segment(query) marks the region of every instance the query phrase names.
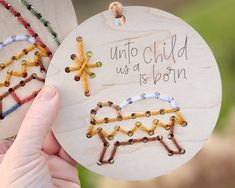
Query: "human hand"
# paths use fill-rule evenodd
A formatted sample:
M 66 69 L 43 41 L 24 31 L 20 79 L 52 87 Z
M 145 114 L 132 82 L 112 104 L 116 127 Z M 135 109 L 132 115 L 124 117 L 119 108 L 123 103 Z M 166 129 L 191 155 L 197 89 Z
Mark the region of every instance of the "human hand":
M 54 187 L 59 188 L 76 188 L 80 187 L 76 167 L 77 163 L 68 156 L 58 143 L 55 138 L 50 129 L 56 117 L 59 107 L 59 95 L 55 89 L 49 86 L 45 86 L 35 99 L 27 114 L 26 115 L 14 144 L 9 140 L 0 141 L 0 188 L 50 188 Z

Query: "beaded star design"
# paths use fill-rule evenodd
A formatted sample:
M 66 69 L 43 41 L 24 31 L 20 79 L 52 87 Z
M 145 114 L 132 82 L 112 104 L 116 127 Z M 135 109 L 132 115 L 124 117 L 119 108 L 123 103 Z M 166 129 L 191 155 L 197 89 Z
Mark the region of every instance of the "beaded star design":
M 96 77 L 95 73 L 90 71 L 90 69 L 95 68 L 101 67 L 102 66 L 102 62 L 99 61 L 93 64 L 90 64 L 89 62 L 92 56 L 93 55 L 91 51 L 85 52 L 83 40 L 81 36 L 76 37 L 78 51 L 79 55 L 79 58 L 76 54 L 72 54 L 71 57 L 72 61 L 73 60 L 76 65 L 77 66 L 71 67 L 66 67 L 65 70 L 66 73 L 69 73 L 73 71 L 77 71 L 78 73 L 74 76 L 74 80 L 76 81 L 80 81 L 80 79 L 82 80 L 84 91 L 84 95 L 88 97 L 90 94 L 88 82 L 88 76 L 92 79 Z

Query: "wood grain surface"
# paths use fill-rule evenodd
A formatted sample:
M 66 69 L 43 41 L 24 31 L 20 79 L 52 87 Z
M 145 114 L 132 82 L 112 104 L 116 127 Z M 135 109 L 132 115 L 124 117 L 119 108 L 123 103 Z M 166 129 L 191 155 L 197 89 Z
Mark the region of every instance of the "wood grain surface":
M 60 90 L 62 102 L 59 115 L 53 127 L 56 137 L 65 150 L 78 162 L 97 173 L 119 179 L 134 180 L 148 179 L 162 175 L 182 165 L 193 157 L 201 148 L 210 135 L 214 128 L 219 114 L 221 102 L 221 83 L 220 76 L 214 56 L 205 42 L 195 30 L 179 18 L 160 10 L 144 7 L 124 7 L 123 13 L 127 20 L 126 24 L 119 26 L 114 24 L 112 11 L 105 11 L 89 19 L 77 27 L 64 41 L 55 54 L 49 68 L 45 84 L 53 85 Z M 173 97 L 179 106 L 183 115 L 188 123 L 187 127 L 176 126 L 175 137 L 186 151 L 185 155 L 168 156 L 166 151 L 158 142 L 137 144 L 119 148 L 113 164 L 97 166 L 97 164 L 102 148 L 102 143 L 97 135 L 88 139 L 86 135 L 90 120 L 90 110 L 96 106 L 97 102 L 111 101 L 118 105 L 127 98 L 146 93 L 153 93 L 158 92 L 164 95 Z M 95 79 L 88 79 L 91 96 L 86 98 L 82 85 L 82 81 L 74 81 L 75 72 L 65 73 L 65 67 L 74 66 L 74 62 L 70 58 L 71 54 L 77 54 L 76 41 L 76 36 L 83 36 L 85 51 L 92 51 L 93 55 L 89 62 L 94 63 L 101 60 L 103 66 L 92 70 L 96 75 Z M 121 110 L 123 114 L 130 114 L 136 112 L 144 112 L 148 110 L 155 110 L 169 107 L 169 104 L 153 99 L 149 99 L 138 103 L 130 105 Z M 128 129 L 132 127 L 137 120 L 127 120 L 129 121 L 100 125 L 106 130 L 111 131 L 116 124 Z M 104 108 L 97 113 L 98 117 L 115 117 L 115 110 Z M 139 119 L 148 127 L 151 127 L 152 118 L 158 118 L 166 123 L 169 117 L 164 116 Z M 166 138 L 168 132 L 159 127 L 154 135 L 162 135 L 170 146 L 170 141 Z M 110 141 L 111 145 L 116 141 L 125 141 L 131 138 L 122 134 L 118 134 L 113 141 Z M 132 138 L 140 138 L 147 135 L 138 130 Z M 117 49 L 118 56 L 114 56 Z

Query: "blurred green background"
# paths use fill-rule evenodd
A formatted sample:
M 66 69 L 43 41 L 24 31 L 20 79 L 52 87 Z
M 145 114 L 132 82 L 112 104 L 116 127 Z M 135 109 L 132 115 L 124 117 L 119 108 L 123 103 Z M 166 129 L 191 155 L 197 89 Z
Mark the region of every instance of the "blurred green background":
M 219 135 L 219 138 L 215 137 L 223 141 L 227 140 L 227 137 L 234 137 L 225 133 L 231 127 L 235 126 L 235 112 L 234 108 L 235 104 L 235 99 L 234 95 L 235 89 L 234 83 L 235 79 L 235 0 L 156 0 L 123 0 L 119 1 L 124 5 L 135 5 L 150 6 L 170 12 L 186 21 L 196 29 L 206 41 L 212 50 L 217 60 L 221 74 L 223 87 L 223 99 L 220 117 L 216 128 L 215 135 Z M 165 187 L 164 178 L 167 179 L 172 178 L 172 181 L 178 181 L 174 179 L 174 175 L 170 175 L 146 182 L 137 183 L 131 182 L 123 182 L 112 180 L 96 175 L 80 166 L 79 171 L 82 187 L 85 188 L 114 187 L 118 187 L 122 186 L 129 187 L 158 187 L 160 188 Z M 79 23 L 92 16 L 102 11 L 107 9 L 111 1 L 105 0 L 73 0 Z M 218 184 L 213 185 L 214 179 L 204 180 L 207 177 L 196 179 L 184 186 L 179 182 L 180 187 L 194 187 L 195 183 L 203 179 L 204 181 L 199 187 L 220 187 L 222 188 L 235 187 L 235 180 L 229 180 L 235 177 L 234 175 L 230 179 L 222 180 L 226 183 L 221 184 L 222 179 Z M 189 165 L 193 166 L 197 159 L 193 159 Z M 225 172 L 235 175 L 235 166 L 231 172 Z M 212 141 L 208 147 L 215 145 L 216 141 Z M 228 166 L 234 166 L 235 161 L 231 160 L 232 164 Z M 195 174 L 199 172 L 194 172 L 193 168 L 189 171 Z M 176 182 L 173 187 L 179 187 Z M 232 154 L 222 153 L 225 155 L 234 155 Z M 208 178 L 212 172 L 209 171 Z M 210 154 L 207 155 L 208 159 L 210 158 Z M 229 145 L 226 142 L 225 145 Z M 218 169 L 219 172 L 222 169 Z M 218 158 L 219 163 L 220 158 Z M 200 177 L 200 172 L 198 176 Z

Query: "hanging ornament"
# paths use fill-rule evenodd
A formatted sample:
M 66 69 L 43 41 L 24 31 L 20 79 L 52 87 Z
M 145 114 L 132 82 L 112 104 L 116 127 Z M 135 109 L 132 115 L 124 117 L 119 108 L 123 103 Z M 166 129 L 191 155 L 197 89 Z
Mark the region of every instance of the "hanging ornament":
M 46 84 L 53 85 L 61 91 L 61 109 L 53 128 L 53 132 L 60 143 L 69 155 L 82 165 L 99 174 L 119 179 L 134 180 L 143 180 L 153 178 L 167 173 L 184 164 L 196 155 L 210 135 L 214 128 L 219 114 L 221 102 L 221 83 L 219 71 L 213 54 L 205 42 L 194 29 L 180 19 L 166 12 L 154 8 L 133 6 L 125 7 L 116 2 L 110 5 L 110 9 L 92 17 L 84 22 L 68 35 L 53 57 L 46 79 Z M 95 79 L 87 79 L 95 76 Z

